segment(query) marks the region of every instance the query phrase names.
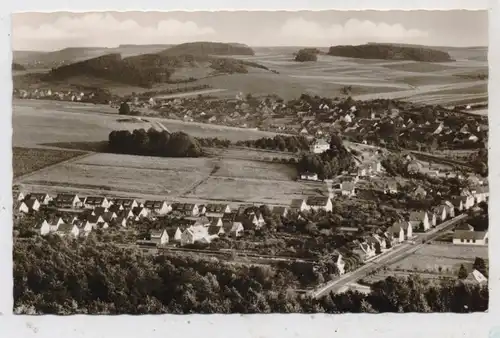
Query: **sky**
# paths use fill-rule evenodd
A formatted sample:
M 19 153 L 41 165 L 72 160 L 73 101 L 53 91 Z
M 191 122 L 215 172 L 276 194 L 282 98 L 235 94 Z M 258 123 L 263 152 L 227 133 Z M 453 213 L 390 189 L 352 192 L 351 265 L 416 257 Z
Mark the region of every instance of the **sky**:
M 325 10 L 323 11 L 237 11 L 157 12 L 91 12 L 77 13 L 63 12 L 41 13 L 32 12 L 12 14 L 12 42 L 14 50 L 35 50 L 46 51 L 57 50 L 68 47 L 115 47 L 121 44 L 174 44 L 197 41 L 239 42 L 253 46 L 310 46 L 323 47 L 342 44 L 361 44 L 369 42 L 391 42 L 430 45 L 431 46 L 488 46 L 488 12 L 484 10 L 451 10 L 447 11 L 429 10 L 393 11 L 345 11 Z

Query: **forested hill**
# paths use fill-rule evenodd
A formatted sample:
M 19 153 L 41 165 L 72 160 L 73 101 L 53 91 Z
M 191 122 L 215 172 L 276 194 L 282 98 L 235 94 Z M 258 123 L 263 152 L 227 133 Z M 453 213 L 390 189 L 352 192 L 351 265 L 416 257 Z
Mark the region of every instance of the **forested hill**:
M 261 65 L 251 62 L 229 58 L 223 58 L 211 55 L 254 53 L 251 49 L 242 45 L 238 45 L 214 43 L 194 43 L 179 45 L 163 51 L 159 53 L 145 54 L 123 58 L 119 53 L 113 53 L 55 68 L 49 73 L 45 80 L 64 80 L 71 77 L 82 76 L 92 76 L 121 83 L 148 88 L 157 83 L 169 82 L 173 73 L 180 68 L 206 68 L 208 73 L 248 73 L 248 67 L 268 69 Z
M 220 55 L 255 55 L 254 51 L 248 46 L 243 44 L 235 43 L 202 42 L 193 42 L 189 43 L 185 43 L 176 45 L 161 52 L 162 55 L 190 55 L 197 56 Z
M 443 51 L 421 47 L 414 47 L 386 44 L 366 44 L 362 45 L 340 45 L 330 47 L 328 54 L 334 56 L 368 59 L 401 60 L 409 60 L 425 62 L 443 62 L 454 61 L 448 53 Z

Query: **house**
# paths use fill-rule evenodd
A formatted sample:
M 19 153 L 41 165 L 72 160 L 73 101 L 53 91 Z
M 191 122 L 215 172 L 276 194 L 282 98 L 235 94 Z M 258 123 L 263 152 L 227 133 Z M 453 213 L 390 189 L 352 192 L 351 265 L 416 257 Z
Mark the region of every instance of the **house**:
M 141 219 L 139 218 L 144 218 L 148 216 L 148 209 L 147 209 L 143 207 L 137 206 L 139 207 L 134 207 L 132 210 L 133 213 L 136 218 Z
M 86 198 L 83 204 L 85 208 L 89 208 L 92 209 L 96 207 L 108 208 L 109 207 L 111 203 L 108 201 L 106 197 L 95 196 L 91 196 Z
M 463 207 L 466 211 L 467 210 L 473 207 L 475 203 L 475 199 L 474 196 L 470 195 L 466 195 L 468 196 L 460 196 L 460 197 L 462 201 Z
M 128 222 L 127 218 L 122 216 L 119 216 L 113 220 L 112 221 L 113 224 L 118 225 L 125 228 L 126 227 Z
M 375 256 L 375 249 L 369 244 L 365 242 L 361 243 L 362 242 L 358 242 L 356 247 L 354 248 L 353 252 L 358 255 L 359 255 L 362 260 L 365 261 L 370 258 L 374 256 Z
M 374 234 L 365 238 L 366 242 L 373 246 L 375 249 L 380 248 L 380 250 L 385 250 L 387 246 L 386 240 L 382 237 L 377 234 Z
M 478 284 L 480 285 L 485 284 L 489 281 L 488 280 L 482 273 L 475 269 L 461 282 L 463 282 L 469 284 Z
M 332 203 L 331 199 L 329 197 L 311 196 L 309 197 L 308 197 L 306 201 L 306 205 L 311 209 L 315 211 L 322 210 L 329 212 L 332 211 L 333 206 Z
M 340 191 L 342 196 L 346 196 L 351 197 L 356 195 L 355 185 L 353 182 L 345 181 L 343 182 L 342 182 Z
M 193 226 L 188 228 L 182 233 L 180 242 L 182 246 L 189 244 L 192 244 L 196 242 L 206 242 L 210 242 L 208 231 L 207 227 L 201 226 Z
M 25 194 L 24 196 L 23 192 L 19 192 L 17 195 L 17 197 L 15 197 L 15 201 L 16 200 L 19 202 L 24 200 L 25 198 Z
M 231 222 L 232 223 L 238 215 L 237 212 L 231 211 L 233 212 L 227 213 L 225 213 L 222 218 L 223 223 L 227 222 Z
M 30 194 L 26 196 L 25 200 L 35 199 L 39 201 L 40 204 L 44 205 L 48 205 L 51 200 L 52 202 L 52 198 L 46 193 L 30 193 Z
M 177 242 L 181 242 L 182 232 L 178 226 L 177 228 L 169 230 L 168 233 L 169 237 L 169 241 Z
M 35 229 L 39 232 L 41 236 L 44 236 L 50 233 L 51 231 L 51 227 L 49 223 L 45 220 L 43 222 L 35 226 Z
M 207 204 L 206 206 L 205 215 L 208 217 L 221 217 L 225 214 L 231 212 L 231 207 L 227 204 Z
M 55 233 L 59 236 L 64 237 L 70 236 L 73 237 L 78 237 L 78 236 L 80 232 L 79 228 L 74 224 L 69 224 L 63 223 L 65 224 L 60 224 L 58 228 Z
M 436 221 L 443 222 L 448 218 L 448 208 L 449 208 L 446 204 L 442 204 L 434 209 L 434 213 L 436 216 Z
M 397 194 L 398 192 L 398 185 L 396 181 L 388 181 L 384 186 L 384 193 L 387 194 Z
M 122 205 L 112 204 L 112 205 L 108 207 L 108 211 L 110 212 L 114 212 L 118 214 L 125 209 L 124 208 Z
M 131 219 L 135 220 L 136 218 L 135 214 L 133 213 L 131 209 L 125 209 L 119 213 L 119 214 L 117 215 L 122 216 L 127 219 Z
M 21 202 L 21 203 L 18 209 L 19 212 L 27 214 L 33 211 L 38 211 L 41 205 L 37 199 L 29 199 L 29 200 Z
M 118 217 L 116 213 L 108 211 L 101 215 L 103 220 L 108 223 L 112 222 L 113 221 Z
M 56 232 L 59 226 L 64 223 L 63 219 L 60 217 L 51 217 L 47 222 L 50 226 L 50 231 L 52 232 Z
M 431 227 L 435 227 L 437 224 L 437 215 L 433 212 L 427 212 L 429 223 Z
M 319 181 L 318 174 L 309 172 L 304 172 L 300 174 L 300 179 L 302 180 L 315 181 Z
M 453 244 L 458 245 L 472 245 L 483 246 L 488 244 L 488 231 L 475 231 L 470 229 L 466 230 L 459 230 L 455 229 L 453 236 Z
M 320 139 L 311 144 L 310 149 L 311 152 L 316 154 L 320 154 L 330 149 L 330 145 L 327 141 L 323 139 Z
M 393 235 L 395 242 L 402 243 L 405 239 L 409 239 L 413 237 L 413 232 L 412 234 L 413 229 L 410 223 L 410 222 L 401 221 L 399 222 L 395 222 L 391 228 L 390 229 L 390 233 Z
M 306 200 L 302 199 L 293 199 L 291 203 L 290 209 L 299 212 L 303 212 L 309 210 L 309 206 L 307 205 Z
M 96 231 L 98 229 L 103 230 L 109 228 L 109 224 L 106 222 L 98 222 L 95 226 Z
M 420 229 L 424 231 L 428 231 L 431 227 L 431 224 L 429 219 L 429 215 L 427 212 L 423 211 L 418 211 L 420 212 L 411 212 L 409 216 L 409 224 L 410 222 L 412 228 L 416 229 Z
M 280 217 L 286 217 L 288 214 L 288 209 L 287 207 L 277 206 L 272 209 L 272 214 L 277 216 Z
M 453 196 L 451 203 L 453 204 L 454 208 L 457 212 L 455 213 L 459 213 L 461 212 L 465 209 L 463 203 L 462 198 L 459 196 L 455 196 L 454 198 Z
M 99 223 L 103 223 L 105 222 L 102 216 L 100 215 L 91 215 L 87 218 L 86 222 L 91 225 L 94 229 L 97 229 L 97 224 Z
M 475 199 L 476 199 L 476 203 L 479 203 L 488 201 L 489 197 L 489 187 L 487 186 L 480 186 L 476 188 Z
M 91 223 L 88 221 L 82 221 L 77 219 L 70 223 L 74 225 L 75 225 L 79 228 L 80 234 L 85 235 L 83 236 L 88 236 L 89 233 L 94 229 L 96 225 Z
M 444 201 L 444 205 L 446 208 L 446 210 L 448 218 L 452 218 L 455 217 L 455 207 L 452 202 L 448 201 Z
M 150 241 L 155 243 L 158 246 L 163 245 L 169 242 L 169 236 L 166 230 L 164 228 L 163 230 L 155 231 L 151 231 L 150 236 Z
M 343 260 L 343 256 L 339 253 L 337 252 L 332 255 L 332 260 L 337 268 L 339 272 L 339 275 L 341 275 L 345 274 L 345 261 Z
M 125 209 L 131 209 L 139 206 L 139 203 L 134 199 L 117 198 L 112 201 L 114 205 L 122 206 Z
M 79 197 L 75 194 L 58 194 L 55 199 L 54 201 L 55 205 L 59 208 L 78 208 L 83 206 L 83 204 Z
M 91 211 L 91 215 L 100 216 L 104 215 L 106 213 L 110 211 L 106 208 L 102 207 L 96 207 Z
M 208 217 L 209 225 L 210 226 L 218 226 L 218 227 L 222 226 L 223 222 L 222 217 Z
M 413 189 L 412 196 L 415 198 L 422 199 L 426 197 L 427 193 L 427 191 L 423 188 L 420 186 L 418 186 L 414 191 Z
M 244 231 L 245 230 L 243 225 L 241 222 L 235 221 L 236 222 L 232 222 L 232 223 L 229 229 L 228 230 L 225 226 L 224 228 L 225 234 L 226 232 L 229 236 L 237 238 L 242 236 Z
M 413 160 L 409 162 L 407 166 L 407 171 L 410 173 L 415 173 L 419 172 L 422 168 L 423 167 L 421 163 L 415 160 Z
M 172 212 L 182 215 L 187 216 L 198 216 L 199 212 L 198 206 L 197 204 L 185 203 L 176 203 L 172 204 Z
M 221 226 L 214 225 L 210 225 L 208 228 L 208 233 L 211 238 L 214 238 L 225 233 L 223 228 L 221 224 Z

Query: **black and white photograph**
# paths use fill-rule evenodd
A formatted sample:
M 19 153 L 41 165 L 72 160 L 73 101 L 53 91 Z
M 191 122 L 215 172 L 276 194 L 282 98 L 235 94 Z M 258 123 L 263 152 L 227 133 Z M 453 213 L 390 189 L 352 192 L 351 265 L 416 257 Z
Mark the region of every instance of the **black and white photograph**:
M 318 313 L 470 313 L 487 311 L 489 302 L 488 63 L 488 10 L 242 11 L 218 11 L 28 12 L 12 14 L 13 312 L 17 315 L 223 314 Z

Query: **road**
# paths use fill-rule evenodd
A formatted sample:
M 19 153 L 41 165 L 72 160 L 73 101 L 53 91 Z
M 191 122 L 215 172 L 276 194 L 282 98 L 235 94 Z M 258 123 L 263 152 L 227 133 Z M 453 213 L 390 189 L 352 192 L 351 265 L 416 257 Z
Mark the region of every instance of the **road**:
M 427 233 L 417 234 L 414 242 L 419 244 L 404 243 L 396 247 L 392 250 L 382 254 L 354 271 L 345 274 L 323 286 L 311 292 L 311 294 L 314 298 L 318 298 L 332 292 L 338 292 L 347 285 L 367 276 L 371 272 L 374 270 L 393 263 L 403 258 L 407 255 L 414 253 L 426 245 L 423 241 L 429 241 L 434 239 L 457 223 L 466 218 L 467 214 L 463 214 L 442 223 Z

